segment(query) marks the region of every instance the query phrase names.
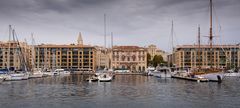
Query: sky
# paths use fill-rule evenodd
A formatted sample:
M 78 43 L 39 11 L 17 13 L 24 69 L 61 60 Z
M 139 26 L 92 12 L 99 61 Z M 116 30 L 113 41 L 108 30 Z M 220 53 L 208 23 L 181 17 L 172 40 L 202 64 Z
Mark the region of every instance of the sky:
M 11 24 L 16 31 L 18 38 L 22 41 L 27 40 L 27 42 L 31 43 L 31 33 L 33 33 L 36 44 L 46 43 L 51 44 L 67 44 L 76 43 L 79 32 L 81 32 L 83 39 L 85 45 L 104 45 L 104 13 L 106 16 L 107 46 L 110 46 L 110 34 L 113 33 L 113 45 L 130 45 L 147 46 L 150 44 L 155 44 L 159 48 L 166 51 L 171 51 L 171 36 L 172 20 L 173 22 L 173 42 L 174 46 L 178 45 L 195 44 L 197 40 L 198 27 L 200 24 L 201 30 L 201 40 L 203 44 L 208 44 L 208 38 L 206 37 L 209 33 L 209 0 L 0 0 L 0 41 L 8 41 L 8 26 Z M 213 0 L 214 7 L 213 16 L 213 28 L 215 37 L 214 40 L 214 44 L 235 44 L 240 42 L 239 33 L 240 35 L 240 0 Z

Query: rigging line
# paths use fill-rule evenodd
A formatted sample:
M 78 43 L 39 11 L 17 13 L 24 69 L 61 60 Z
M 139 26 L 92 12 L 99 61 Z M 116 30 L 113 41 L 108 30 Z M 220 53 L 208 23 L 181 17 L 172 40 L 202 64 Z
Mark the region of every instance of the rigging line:
M 220 33 L 221 29 L 221 26 L 219 18 L 217 15 L 216 8 L 215 10 L 215 6 L 213 3 L 213 12 L 215 17 L 216 29 L 218 29 L 214 31 L 217 37 L 218 36 L 219 36 L 219 40 L 218 38 L 220 44 L 221 44 L 220 40 L 221 36 L 220 38 L 221 34 L 220 36 L 221 32 Z

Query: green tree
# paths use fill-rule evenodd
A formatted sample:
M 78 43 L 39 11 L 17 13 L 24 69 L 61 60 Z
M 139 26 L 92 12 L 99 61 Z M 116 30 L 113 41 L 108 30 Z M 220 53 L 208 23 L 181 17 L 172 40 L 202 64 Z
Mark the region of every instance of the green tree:
M 165 61 L 164 61 L 162 56 L 160 55 L 155 55 L 152 61 L 153 66 L 155 67 L 159 64 L 165 63 Z
M 148 52 L 147 55 L 147 64 L 148 66 L 151 65 L 152 60 L 151 62 L 151 56 Z

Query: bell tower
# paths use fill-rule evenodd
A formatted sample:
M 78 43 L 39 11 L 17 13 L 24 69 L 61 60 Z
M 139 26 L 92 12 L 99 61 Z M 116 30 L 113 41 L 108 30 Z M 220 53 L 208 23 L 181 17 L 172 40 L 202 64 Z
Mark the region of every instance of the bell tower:
M 83 46 L 83 42 L 81 33 L 80 31 L 78 37 L 77 41 L 77 45 L 79 45 Z

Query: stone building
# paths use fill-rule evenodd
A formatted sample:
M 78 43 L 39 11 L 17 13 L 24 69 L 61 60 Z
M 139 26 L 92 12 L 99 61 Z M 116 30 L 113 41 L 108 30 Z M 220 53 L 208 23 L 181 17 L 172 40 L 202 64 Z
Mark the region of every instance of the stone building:
M 112 68 L 115 69 L 127 69 L 131 71 L 132 72 L 141 72 L 146 71 L 147 65 L 147 49 L 142 47 L 134 46 L 114 46 L 112 50 Z
M 167 57 L 168 53 L 164 51 L 159 49 L 159 48 L 156 47 L 158 46 L 151 44 L 153 45 L 149 45 L 147 48 L 147 52 L 150 54 L 151 58 L 151 61 L 153 59 L 155 55 L 161 55 L 162 56 L 164 61 L 167 61 L 169 59 Z
M 32 58 L 31 57 L 31 46 L 27 45 L 27 43 L 23 42 L 12 41 L 8 41 L 6 42 L 0 42 L 0 69 L 6 69 L 17 70 L 22 69 L 26 66 L 25 65 L 28 67 L 31 67 L 31 62 L 30 62 Z
M 104 68 L 108 69 L 112 68 L 110 67 L 111 63 L 110 56 L 111 50 L 110 49 L 99 46 L 94 46 L 96 50 L 96 64 L 97 70 L 103 70 Z
M 196 68 L 197 67 L 199 66 L 204 67 L 206 68 L 211 66 L 219 68 L 234 67 L 240 67 L 240 50 L 238 45 L 213 45 L 212 49 L 212 53 L 211 55 L 210 46 L 208 45 L 201 45 L 199 50 L 198 45 L 183 45 L 181 46 L 177 46 L 175 49 L 173 56 L 174 56 L 173 63 L 178 67 Z M 212 65 L 211 63 L 212 60 Z

